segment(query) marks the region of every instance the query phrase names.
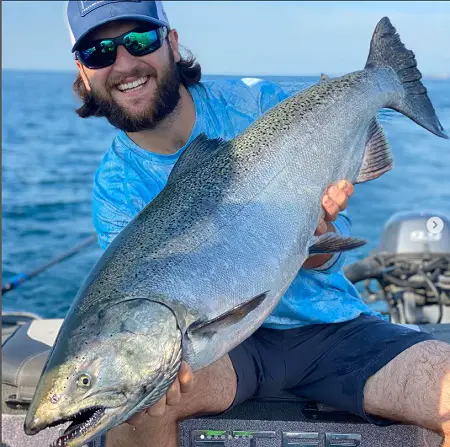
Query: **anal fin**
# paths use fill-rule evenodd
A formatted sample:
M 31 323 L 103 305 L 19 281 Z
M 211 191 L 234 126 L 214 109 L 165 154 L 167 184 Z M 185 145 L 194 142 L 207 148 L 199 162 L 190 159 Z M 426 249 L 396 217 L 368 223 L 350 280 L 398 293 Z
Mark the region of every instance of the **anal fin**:
M 375 179 L 392 169 L 393 161 L 387 139 L 383 129 L 375 117 L 373 118 L 368 130 L 365 152 L 360 171 L 354 183 L 361 183 Z
M 355 249 L 360 247 L 365 244 L 366 244 L 366 240 L 360 238 L 354 237 L 344 237 L 339 235 L 335 233 L 326 233 L 319 237 L 315 240 L 314 244 L 309 247 L 309 255 L 320 254 L 325 254 L 336 253 Z

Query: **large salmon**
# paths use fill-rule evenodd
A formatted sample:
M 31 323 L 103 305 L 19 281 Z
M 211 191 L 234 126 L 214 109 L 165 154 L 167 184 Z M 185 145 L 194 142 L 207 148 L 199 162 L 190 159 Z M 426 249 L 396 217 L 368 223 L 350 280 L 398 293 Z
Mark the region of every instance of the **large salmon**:
M 208 139 L 202 134 L 186 149 L 173 169 L 165 188 L 116 238 L 105 252 L 79 292 L 65 320 L 40 381 L 25 423 L 26 433 L 33 434 L 49 426 L 72 420 L 72 424 L 54 445 L 75 447 L 125 421 L 137 412 L 153 404 L 167 391 L 184 359 L 196 370 L 217 360 L 254 332 L 270 314 L 310 254 L 340 251 L 360 246 L 362 240 L 330 234 L 317 238 L 313 236 L 321 215 L 321 198 L 328 185 L 342 178 L 355 183 L 371 180 L 391 169 L 392 161 L 386 137 L 375 116 L 380 109 L 386 107 L 399 111 L 436 135 L 447 138 L 423 86 L 413 53 L 405 49 L 389 20 L 383 17 L 375 29 L 365 69 L 334 79 L 327 79 L 280 103 L 236 138 L 228 142 Z

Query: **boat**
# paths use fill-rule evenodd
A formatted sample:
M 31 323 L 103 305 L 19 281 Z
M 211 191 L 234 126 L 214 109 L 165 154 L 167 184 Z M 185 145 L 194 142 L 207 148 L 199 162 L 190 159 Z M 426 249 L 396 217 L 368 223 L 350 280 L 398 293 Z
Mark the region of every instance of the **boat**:
M 347 266 L 344 273 L 355 284 L 361 286 L 361 296 L 372 305 L 382 305 L 380 311 L 395 324 L 404 324 L 416 330 L 432 333 L 436 338 L 450 343 L 450 219 L 441 212 L 397 212 L 386 223 L 377 250 L 365 258 Z M 193 417 L 180 423 L 180 444 L 184 447 L 234 447 L 247 445 L 254 447 L 288 447 L 379 446 L 438 447 L 442 441 L 440 436 L 420 427 L 398 423 L 388 427 L 373 426 L 356 415 L 284 392 L 268 397 L 249 400 L 223 415 L 211 417 Z M 9 447 L 47 447 L 60 436 L 68 424 L 47 429 L 31 437 L 24 434 L 23 427 L 25 415 L 46 360 L 64 319 L 44 319 L 36 315 L 23 312 L 2 313 L 2 445 Z M 441 231 L 434 231 L 438 221 Z

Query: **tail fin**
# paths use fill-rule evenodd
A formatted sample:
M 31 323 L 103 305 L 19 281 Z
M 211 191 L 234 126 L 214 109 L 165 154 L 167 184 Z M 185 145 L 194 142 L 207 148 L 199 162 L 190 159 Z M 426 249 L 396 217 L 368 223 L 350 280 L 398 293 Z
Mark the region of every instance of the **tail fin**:
M 396 73 L 405 90 L 406 95 L 404 99 L 401 103 L 388 106 L 393 109 L 404 114 L 421 126 L 438 136 L 449 139 L 437 117 L 432 104 L 427 94 L 427 90 L 420 81 L 422 76 L 420 72 L 417 68 L 417 63 L 413 52 L 406 49 L 395 29 L 388 18 L 384 16 L 377 25 L 372 38 L 370 47 L 370 51 L 366 65 L 366 69 L 378 67 L 391 67 Z

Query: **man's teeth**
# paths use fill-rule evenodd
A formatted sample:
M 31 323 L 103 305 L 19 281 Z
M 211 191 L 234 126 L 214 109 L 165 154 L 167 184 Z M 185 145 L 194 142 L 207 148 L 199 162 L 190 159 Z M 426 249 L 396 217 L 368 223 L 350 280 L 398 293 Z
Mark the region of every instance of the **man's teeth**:
M 135 81 L 128 83 L 119 84 L 117 87 L 120 91 L 128 91 L 134 89 L 136 89 L 147 82 L 148 78 L 149 77 L 143 77 L 141 78 L 140 78 Z

